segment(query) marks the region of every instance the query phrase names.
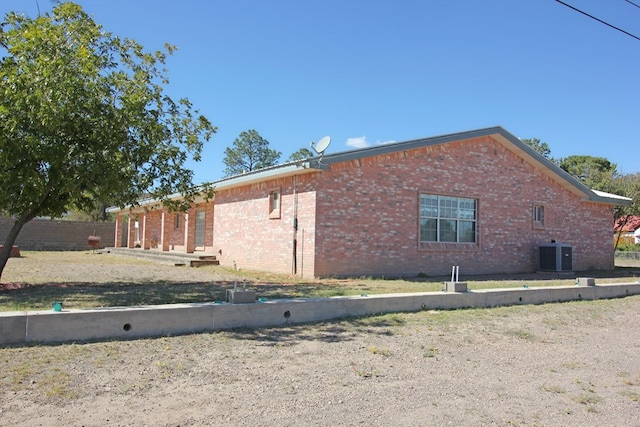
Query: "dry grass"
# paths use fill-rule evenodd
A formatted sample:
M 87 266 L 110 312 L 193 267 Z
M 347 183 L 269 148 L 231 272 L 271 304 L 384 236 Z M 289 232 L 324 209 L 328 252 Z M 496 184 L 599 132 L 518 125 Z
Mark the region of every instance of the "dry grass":
M 33 252 L 25 251 L 22 258 L 11 258 L 5 269 L 0 286 L 0 311 L 6 311 L 50 309 L 53 301 L 62 301 L 66 308 L 86 308 L 222 301 L 227 289 L 247 283 L 248 288 L 256 290 L 259 297 L 270 299 L 283 298 L 324 297 L 350 295 L 441 291 L 446 277 L 393 279 L 367 278 L 307 280 L 292 276 L 248 271 L 234 271 L 218 266 L 196 268 L 178 267 L 135 258 L 89 252 Z M 479 276 L 463 276 L 470 290 L 513 287 L 572 286 L 575 282 L 575 276 L 562 273 L 540 273 L 534 274 Z M 640 275 L 640 261 L 637 266 L 618 267 L 615 271 L 580 273 L 597 278 L 598 283 L 635 282 Z
M 429 310 L 280 327 L 133 340 L 46 345 L 37 344 L 0 347 L 0 425 L 291 425 L 344 425 L 406 425 L 636 425 L 640 415 L 640 364 L 639 359 L 640 295 L 620 299 L 449 311 Z M 237 279 L 269 296 L 308 296 L 347 293 L 376 293 L 439 290 L 445 277 L 419 280 L 299 280 L 291 277 L 231 271 L 217 267 L 179 268 L 133 259 L 87 253 L 26 253 L 22 259 L 11 259 L 2 281 L 16 288 L 0 290 L 0 305 L 6 307 L 49 308 L 52 300 L 64 300 L 66 307 L 214 300 Z M 574 278 L 546 275 L 501 276 L 464 278 L 472 290 L 486 287 L 571 285 Z M 599 281 L 637 281 L 637 267 L 595 274 Z

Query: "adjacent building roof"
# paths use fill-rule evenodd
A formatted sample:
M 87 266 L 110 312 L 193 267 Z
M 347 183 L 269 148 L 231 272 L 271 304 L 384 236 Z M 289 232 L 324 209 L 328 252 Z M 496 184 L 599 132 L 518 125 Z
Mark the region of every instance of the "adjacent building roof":
M 627 232 L 634 232 L 640 228 L 640 216 L 636 215 L 627 215 L 617 219 L 615 223 L 614 230 L 618 231 Z

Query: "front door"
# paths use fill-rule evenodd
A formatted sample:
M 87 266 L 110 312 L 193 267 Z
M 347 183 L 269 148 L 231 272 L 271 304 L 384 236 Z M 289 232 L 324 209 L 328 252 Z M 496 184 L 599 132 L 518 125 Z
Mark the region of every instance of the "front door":
M 201 210 L 196 212 L 195 223 L 195 239 L 194 244 L 197 249 L 203 249 L 205 244 L 205 211 Z

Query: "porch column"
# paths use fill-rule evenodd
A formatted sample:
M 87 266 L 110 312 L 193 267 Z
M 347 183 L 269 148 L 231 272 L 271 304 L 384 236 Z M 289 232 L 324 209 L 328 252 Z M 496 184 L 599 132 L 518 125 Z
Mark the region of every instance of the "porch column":
M 147 213 L 146 211 L 141 215 L 143 215 L 142 220 L 142 245 L 141 245 L 144 250 L 149 250 L 150 248 L 150 239 L 148 235 L 149 228 L 147 225 Z
M 185 247 L 187 253 L 191 253 L 195 252 L 195 209 L 189 209 L 189 211 L 184 215 L 185 219 Z
M 168 213 L 167 209 L 163 209 L 161 217 L 161 241 L 160 246 L 162 251 L 169 251 L 170 247 L 171 234 L 172 224 L 172 220 L 174 216 Z
M 118 248 L 122 246 L 121 244 L 122 236 L 122 216 L 119 212 L 116 216 L 115 227 L 115 234 L 114 247 Z
M 130 213 L 128 219 L 128 232 L 127 247 L 130 248 L 134 248 L 135 246 L 135 215 L 132 213 Z

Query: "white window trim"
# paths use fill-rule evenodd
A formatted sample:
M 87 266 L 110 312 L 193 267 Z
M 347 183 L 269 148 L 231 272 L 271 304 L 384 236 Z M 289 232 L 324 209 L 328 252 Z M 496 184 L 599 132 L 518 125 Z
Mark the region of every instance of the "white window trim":
M 479 202 L 477 198 L 469 197 L 462 197 L 436 194 L 424 192 L 419 192 L 418 209 L 419 222 L 418 227 L 418 237 L 420 244 L 445 244 L 468 245 L 478 245 L 478 208 Z M 440 197 L 451 199 L 456 199 L 457 206 L 459 206 L 460 200 L 474 200 L 474 219 L 460 218 L 460 214 L 459 207 L 456 207 L 457 211 L 457 218 L 448 218 L 440 216 Z M 440 220 L 452 220 L 456 222 L 456 241 L 442 241 L 440 233 Z M 438 203 L 438 211 L 437 216 L 423 216 L 421 211 L 422 205 L 421 200 L 423 196 L 437 197 Z M 422 220 L 425 219 L 436 219 L 437 225 L 436 236 L 437 240 L 422 240 Z M 473 241 L 469 242 L 464 241 L 460 241 L 460 222 L 472 222 L 474 225 L 474 232 Z

